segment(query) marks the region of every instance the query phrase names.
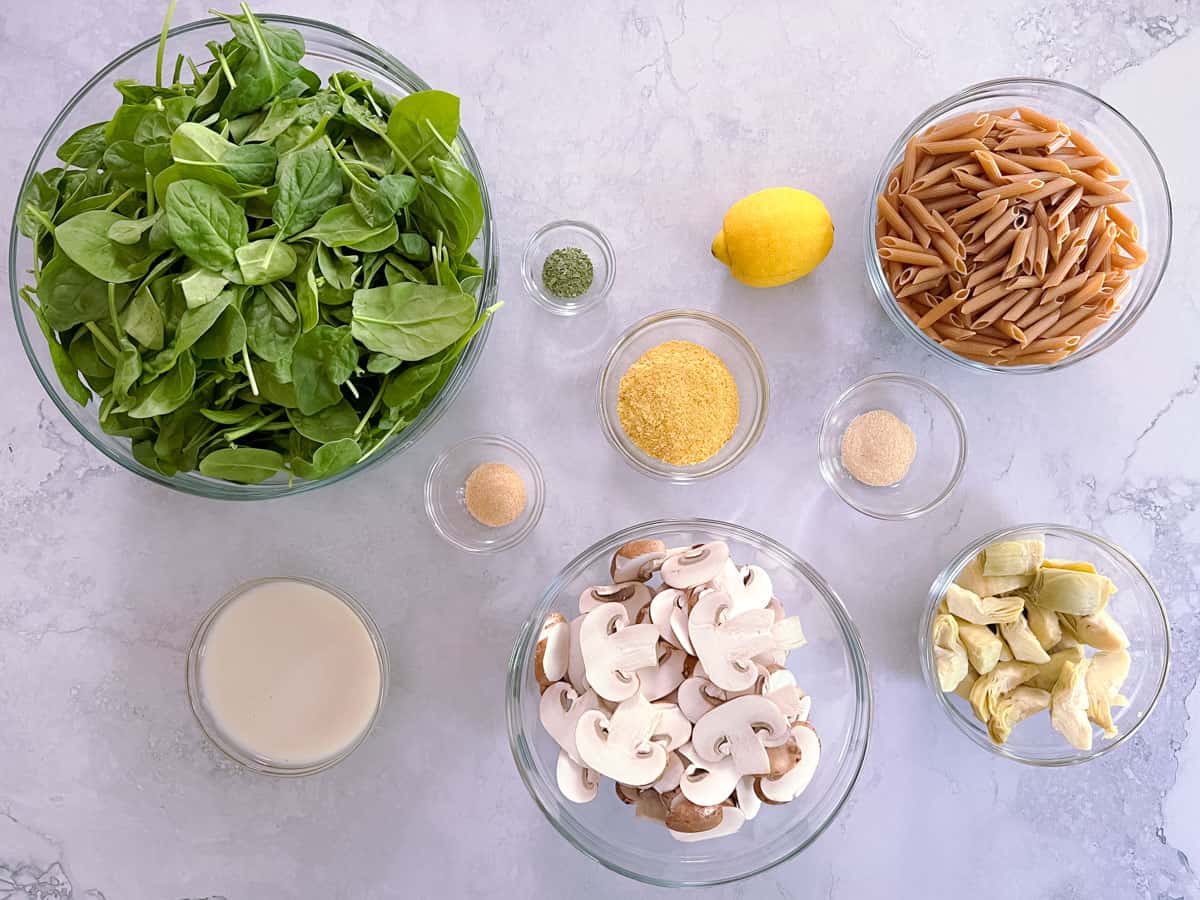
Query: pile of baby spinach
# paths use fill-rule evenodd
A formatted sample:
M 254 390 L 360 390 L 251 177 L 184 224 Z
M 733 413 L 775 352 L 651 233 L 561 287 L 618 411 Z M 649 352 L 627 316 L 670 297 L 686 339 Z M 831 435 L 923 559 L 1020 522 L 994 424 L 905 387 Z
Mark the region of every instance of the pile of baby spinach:
M 96 394 L 103 431 L 130 439 L 135 459 L 166 476 L 189 470 L 236 483 L 258 483 L 281 473 L 304 479 L 322 479 L 368 458 L 411 423 L 444 387 L 464 350 L 494 309 L 479 310 L 476 298 L 483 271 L 470 251 L 485 217 L 479 184 L 458 153 L 459 100 L 451 94 L 431 90 L 395 99 L 352 71 L 333 74 L 324 82 L 302 64 L 306 48 L 298 31 L 263 23 L 243 3 L 241 15 L 223 15 L 234 35 L 225 44 L 208 43 L 211 60 L 177 59 L 171 84 L 164 84 L 162 44 L 155 85 L 117 81 L 122 101 L 111 120 L 79 129 L 56 152 L 63 165 L 34 175 L 23 197 L 18 227 L 35 245 L 34 283 L 21 290 L 47 341 L 56 371 L 68 395 L 84 405 Z

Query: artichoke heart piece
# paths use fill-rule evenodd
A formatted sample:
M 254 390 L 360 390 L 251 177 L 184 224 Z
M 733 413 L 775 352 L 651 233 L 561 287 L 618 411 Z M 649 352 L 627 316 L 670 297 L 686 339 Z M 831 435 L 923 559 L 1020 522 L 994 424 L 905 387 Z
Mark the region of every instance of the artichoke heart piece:
M 956 584 L 981 596 L 994 596 L 1029 587 L 1037 576 L 1035 572 L 1021 575 L 1001 576 L 985 576 L 983 570 L 984 565 L 983 552 L 964 565 L 954 580 Z
M 1002 636 L 1007 643 L 1015 659 L 1021 661 L 1042 664 L 1049 662 L 1050 657 L 1030 627 L 1024 613 L 1012 622 L 1002 623 L 999 627 Z
M 959 618 L 978 625 L 986 625 L 1014 621 L 1019 617 L 1024 607 L 1024 598 L 1017 596 L 1001 597 L 991 596 L 983 597 L 957 584 L 950 584 L 944 596 L 944 600 L 950 612 Z
M 987 626 L 974 624 L 963 620 L 958 622 L 958 634 L 972 669 L 981 676 L 992 670 L 999 661 L 1003 648 L 1003 641 Z
M 988 724 L 989 735 L 993 742 L 1001 744 L 1006 742 L 1016 724 L 1049 707 L 1051 696 L 1049 692 L 1025 686 L 1020 686 L 999 698 L 994 705 L 994 713 Z
M 1062 641 L 1062 629 L 1057 613 L 1040 606 L 1032 602 L 1026 602 L 1025 612 L 1030 630 L 1034 633 L 1043 649 L 1049 651 Z
M 935 666 L 942 691 L 948 693 L 954 690 L 967 674 L 968 668 L 968 659 L 967 654 L 959 638 L 959 630 L 957 621 L 952 615 L 942 614 L 935 617 L 931 630 Z
M 1060 569 L 1095 574 L 1097 571 L 1094 565 L 1088 562 L 1046 558 L 1042 561 L 1042 568 Z
M 1045 558 L 1045 538 L 1039 537 L 1034 539 L 1003 541 L 991 545 L 983 550 L 982 575 L 987 578 L 1006 576 L 1034 576 Z
M 1101 651 L 1090 659 L 1085 679 L 1088 702 L 1088 718 L 1100 727 L 1108 738 L 1116 737 L 1118 733 L 1112 719 L 1111 706 L 1128 706 L 1128 699 L 1118 694 L 1128 675 L 1130 664 L 1130 655 L 1126 650 Z
M 979 677 L 973 669 L 969 668 L 966 675 L 954 690 L 954 693 L 965 701 L 970 702 L 970 692 Z
M 1052 611 L 1079 616 L 1091 615 L 1103 609 L 1116 589 L 1110 579 L 1100 574 L 1042 567 L 1039 571 L 1033 586 L 1033 600 L 1039 605 Z
M 1057 682 L 1065 662 L 1081 662 L 1085 655 L 1082 646 L 1075 645 L 1051 653 L 1049 661 L 1037 667 L 1037 674 L 1030 680 L 1029 685 L 1042 690 L 1052 690 Z
M 1063 615 L 1072 636 L 1078 641 L 1103 651 L 1116 651 L 1123 650 L 1129 646 L 1129 640 L 1123 628 L 1106 609 L 1090 615 L 1084 616 Z
M 1050 714 L 1052 726 L 1063 735 L 1074 748 L 1083 751 L 1091 750 L 1093 737 L 1091 725 L 1088 718 L 1089 699 L 1086 683 L 1089 661 L 1085 659 L 1078 662 L 1066 661 L 1051 694 Z
M 993 670 L 986 675 L 980 676 L 971 689 L 969 699 L 973 710 L 978 719 L 985 723 L 989 722 L 995 710 L 995 704 L 1000 697 L 1028 681 L 1037 674 L 1038 666 L 1029 663 L 1017 662 L 999 662 Z

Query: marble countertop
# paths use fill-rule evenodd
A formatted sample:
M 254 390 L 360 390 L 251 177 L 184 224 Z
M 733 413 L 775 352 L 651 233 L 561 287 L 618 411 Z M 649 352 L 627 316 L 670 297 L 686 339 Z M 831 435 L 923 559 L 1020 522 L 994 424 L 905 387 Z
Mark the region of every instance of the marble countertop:
M 501 237 L 503 309 L 480 366 L 450 413 L 406 455 L 337 487 L 262 505 L 232 505 L 175 494 L 112 466 L 73 431 L 36 384 L 9 319 L 0 329 L 0 898 L 57 900 L 635 896 L 655 894 L 590 862 L 562 840 L 531 802 L 511 761 L 502 713 L 504 666 L 518 627 L 546 581 L 577 551 L 609 532 L 652 516 L 703 515 L 739 522 L 783 540 L 828 577 L 857 621 L 871 663 L 878 710 L 864 776 L 832 828 L 797 858 L 748 882 L 708 892 L 708 897 L 932 897 L 1177 898 L 1198 896 L 1200 748 L 1195 735 L 1200 596 L 1200 301 L 1188 269 L 1199 243 L 1200 4 L 1159 0 L 1088 4 L 1016 0 L 953 14 L 930 0 L 877 3 L 649 2 L 606 4 L 288 2 L 287 11 L 329 19 L 389 49 L 435 85 L 463 95 L 464 121 L 485 167 Z M 979 79 L 1021 73 L 1065 78 L 1100 94 L 1136 122 L 1163 159 L 1175 198 L 1175 256 L 1156 299 L 1132 333 L 1101 356 L 1054 375 L 1015 380 L 967 372 L 929 357 L 887 322 L 865 281 L 859 239 L 868 188 L 883 149 L 919 109 Z M 1166 694 L 1152 718 L 1124 747 L 1087 766 L 1041 772 L 984 754 L 947 723 L 920 677 L 914 631 L 928 584 L 947 558 L 982 532 L 1042 518 L 1098 530 L 1127 547 L 1154 576 L 1173 617 L 1174 658 Z M 373 610 L 392 652 L 392 692 L 376 732 L 345 764 L 309 780 L 275 780 L 240 771 L 204 739 L 186 703 L 183 673 L 186 644 L 202 612 L 234 583 L 266 573 L 306 573 L 341 585 Z M 711 309 L 741 325 L 765 355 L 773 394 L 768 430 L 746 461 L 725 476 L 687 489 L 651 481 L 629 469 L 601 439 L 592 395 L 599 363 L 618 332 L 648 312 L 679 304 Z M 912 523 L 873 522 L 846 507 L 821 482 L 814 457 L 817 422 L 828 401 L 860 376 L 889 369 L 925 375 L 962 405 L 972 442 L 964 483 L 943 507 Z M 9 128 L 0 162 L 0 207 L 8 217 L 22 171 L 51 115 L 95 69 L 160 26 L 161 2 L 10 1 L 0 13 L 0 89 Z M 517 552 L 470 557 L 442 542 L 424 518 L 419 485 L 434 456 L 452 441 L 481 430 L 507 433 L 529 446 L 544 466 L 548 495 L 542 524 Z M 839 230 L 831 256 L 813 276 L 789 288 L 757 293 L 733 283 L 708 254 L 725 206 L 748 191 L 779 182 L 803 186 L 826 200 Z M 585 217 L 608 232 L 617 253 L 617 285 L 605 309 L 570 321 L 549 316 L 524 297 L 517 264 L 524 240 L 539 224 L 556 217 Z M 181 0 L 176 22 L 201 16 L 207 0 Z

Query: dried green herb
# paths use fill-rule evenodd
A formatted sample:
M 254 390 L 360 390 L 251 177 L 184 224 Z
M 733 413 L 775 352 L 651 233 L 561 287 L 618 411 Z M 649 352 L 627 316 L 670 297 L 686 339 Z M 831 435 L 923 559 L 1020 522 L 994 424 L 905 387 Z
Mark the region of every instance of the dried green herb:
M 577 247 L 569 247 L 553 250 L 547 257 L 544 263 L 542 273 L 543 286 L 556 297 L 571 299 L 581 296 L 591 287 L 594 276 L 593 263 L 585 251 Z

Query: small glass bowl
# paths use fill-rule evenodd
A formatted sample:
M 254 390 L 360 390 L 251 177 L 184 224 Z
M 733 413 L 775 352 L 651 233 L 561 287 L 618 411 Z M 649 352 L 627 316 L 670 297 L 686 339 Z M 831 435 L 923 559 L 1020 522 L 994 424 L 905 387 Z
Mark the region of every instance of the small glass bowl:
M 848 504 L 860 512 L 878 519 L 899 520 L 915 518 L 937 507 L 951 494 L 961 478 L 966 460 L 967 442 L 965 424 L 957 407 L 945 394 L 923 379 L 899 373 L 884 373 L 867 377 L 852 386 L 834 401 L 823 418 L 818 437 L 818 455 L 820 471 L 827 484 Z M 912 428 L 916 438 L 916 455 L 906 477 L 895 485 L 884 487 L 869 486 L 856 480 L 841 463 L 841 445 L 844 432 L 856 416 L 875 409 L 889 410 Z
M 1128 332 L 1150 303 L 1167 268 L 1172 238 L 1172 211 L 1169 190 L 1160 160 L 1138 129 L 1115 108 L 1082 88 L 1056 80 L 1014 77 L 977 83 L 925 110 L 904 130 L 886 154 L 867 199 L 864 223 L 864 249 L 869 280 L 885 313 L 900 331 L 942 359 L 976 370 L 1006 374 L 1032 374 L 1065 368 L 1103 351 Z M 937 121 L 972 110 L 982 111 L 1023 105 L 1030 106 L 1078 129 L 1114 160 L 1131 183 L 1129 190 L 1134 202 L 1121 205 L 1139 227 L 1139 241 L 1150 255 L 1146 264 L 1133 272 L 1134 286 L 1122 299 L 1122 311 L 1106 326 L 1087 340 L 1079 350 L 1051 364 L 1022 366 L 994 366 L 968 359 L 941 346 L 916 327 L 895 301 L 876 251 L 877 198 L 884 192 L 891 168 L 902 158 L 906 141 Z
M 830 826 L 849 797 L 862 770 L 871 732 L 873 701 L 868 665 L 857 630 L 839 596 L 809 564 L 771 537 L 734 524 L 706 519 L 649 521 L 607 536 L 582 552 L 558 573 L 528 615 L 512 651 L 506 683 L 506 708 L 509 739 L 516 767 L 532 798 L 558 832 L 579 851 L 617 873 L 642 882 L 667 887 L 696 887 L 737 881 L 765 871 L 799 854 Z M 594 801 L 579 805 L 565 800 L 557 785 L 556 770 L 559 748 L 539 723 L 540 690 L 533 671 L 536 645 L 543 621 L 551 611 L 577 618 L 579 594 L 590 585 L 608 583 L 610 557 L 619 546 L 637 538 L 661 539 L 670 547 L 719 540 L 727 543 L 736 562 L 765 568 L 788 614 L 800 617 L 808 643 L 789 654 L 788 665 L 805 691 L 813 697 L 812 722 L 821 739 L 821 756 L 812 783 L 798 799 L 784 805 L 768 806 L 733 835 L 698 843 L 678 843 L 661 824 L 637 818 L 616 796 L 611 779 L 605 778 Z
M 576 315 L 600 303 L 609 294 L 615 278 L 615 256 L 611 244 L 599 229 L 588 223 L 576 220 L 558 220 L 542 226 L 528 240 L 522 258 L 522 275 L 527 291 L 540 306 L 556 315 L 565 316 Z M 545 261 L 554 250 L 578 246 L 588 255 L 593 265 L 593 278 L 590 288 L 580 296 L 568 298 L 556 296 L 543 286 L 542 272 Z
M 1166 611 L 1151 578 L 1126 551 L 1102 537 L 1066 525 L 1035 523 L 986 534 L 959 553 L 936 579 L 929 591 L 928 605 L 920 624 L 919 649 L 924 678 L 952 723 L 978 745 L 1006 759 L 1040 767 L 1060 767 L 1083 763 L 1101 757 L 1125 741 L 1143 724 L 1156 705 L 1166 681 L 1170 657 L 1170 629 Z M 1037 536 L 1045 535 L 1047 557 L 1093 562 L 1098 572 L 1111 578 L 1119 588 L 1107 607 L 1126 632 L 1130 642 L 1131 668 L 1121 692 L 1131 701 L 1127 707 L 1113 707 L 1113 720 L 1120 733 L 1114 739 L 1105 738 L 1098 729 L 1093 729 L 1093 750 L 1077 751 L 1051 726 L 1048 713 L 1040 713 L 1018 724 L 1004 745 L 992 743 L 985 726 L 976 719 L 969 704 L 955 694 L 941 692 L 934 667 L 930 632 L 934 616 L 946 589 L 965 565 L 991 543 Z
M 479 553 L 499 552 L 515 546 L 531 532 L 541 518 L 544 502 L 544 480 L 539 464 L 528 450 L 512 439 L 499 435 L 480 435 L 466 439 L 444 451 L 434 462 L 426 479 L 424 493 L 426 512 L 435 529 L 444 539 L 464 550 Z M 507 464 L 520 474 L 526 486 L 527 504 L 516 520 L 505 526 L 489 527 L 476 520 L 467 509 L 465 498 L 465 482 L 472 471 L 480 465 L 493 462 Z
M 602 428 L 608 440 L 634 468 L 655 477 L 679 483 L 689 483 L 714 476 L 735 466 L 756 443 L 764 428 L 768 409 L 768 379 L 762 358 L 748 338 L 732 324 L 712 314 L 692 309 L 675 309 L 654 314 L 636 323 L 621 336 L 609 354 L 599 379 L 599 399 Z M 620 380 L 631 365 L 646 351 L 662 343 L 675 340 L 689 341 L 706 347 L 722 359 L 735 380 L 739 397 L 739 421 L 731 438 L 715 455 L 703 462 L 689 466 L 674 466 L 648 455 L 630 440 L 620 423 L 617 407 Z
M 259 578 L 239 585 L 222 597 L 206 614 L 197 627 L 188 650 L 186 669 L 186 689 L 192 710 L 204 734 L 229 758 L 255 772 L 280 777 L 300 777 L 315 774 L 330 768 L 348 757 L 366 738 L 374 728 L 386 699 L 390 672 L 390 665 L 386 645 L 378 627 L 365 607 L 348 594 L 338 588 L 318 580 L 300 576 Z M 225 734 L 206 703 L 199 671 L 210 628 L 220 614 L 233 602 L 253 588 L 275 582 L 304 584 L 318 588 L 336 597 L 358 617 L 369 635 L 379 665 L 380 685 L 378 699 L 370 720 L 356 739 L 334 755 L 316 762 L 296 765 L 254 754 Z

